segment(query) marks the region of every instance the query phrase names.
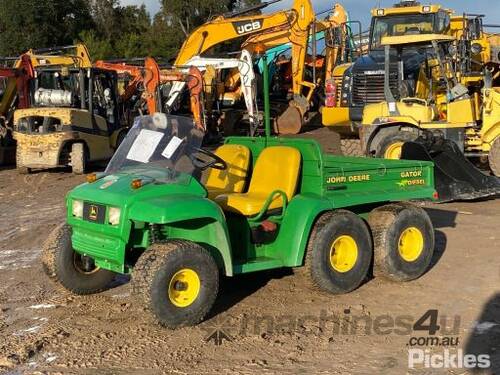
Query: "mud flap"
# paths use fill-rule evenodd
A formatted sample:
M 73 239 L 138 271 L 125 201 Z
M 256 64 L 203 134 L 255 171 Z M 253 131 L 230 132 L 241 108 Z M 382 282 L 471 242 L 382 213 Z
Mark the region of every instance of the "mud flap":
M 444 202 L 459 200 L 472 200 L 491 197 L 494 197 L 500 194 L 500 179 L 493 176 L 488 176 L 484 174 L 469 161 L 453 141 L 434 137 L 428 138 L 420 137 L 414 142 L 406 142 L 403 146 L 401 159 L 432 161 L 435 165 L 434 172 L 436 189 L 439 195 L 439 201 Z

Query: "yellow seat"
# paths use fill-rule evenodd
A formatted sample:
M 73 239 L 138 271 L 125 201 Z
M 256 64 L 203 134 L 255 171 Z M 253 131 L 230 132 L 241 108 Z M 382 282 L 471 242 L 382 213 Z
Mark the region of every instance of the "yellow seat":
M 214 199 L 218 203 L 226 210 L 242 214 L 246 216 L 253 216 L 259 213 L 263 207 L 270 194 L 276 191 L 282 191 L 290 202 L 296 190 L 301 160 L 300 152 L 296 148 L 281 146 L 277 146 L 264 149 L 257 160 L 253 173 L 248 192 L 240 194 L 221 194 Z M 269 210 L 283 208 L 283 199 L 279 194 L 275 194 L 268 208 Z
M 209 198 L 213 199 L 217 196 L 222 194 L 239 193 L 243 192 L 250 163 L 251 154 L 247 146 L 239 145 L 234 145 L 228 144 L 219 147 L 215 152 L 215 154 L 223 159 L 227 165 L 227 169 L 223 170 L 211 169 L 204 185 L 207 189 Z

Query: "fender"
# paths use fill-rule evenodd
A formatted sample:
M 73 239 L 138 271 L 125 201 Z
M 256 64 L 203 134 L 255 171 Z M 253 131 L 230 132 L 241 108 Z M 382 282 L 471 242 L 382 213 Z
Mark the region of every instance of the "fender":
M 391 118 L 389 119 L 385 118 L 377 119 L 377 121 L 371 125 L 363 125 L 360 130 L 360 137 L 362 148 L 365 152 L 366 155 L 370 155 L 370 150 L 374 149 L 380 141 L 376 138 L 381 134 L 383 134 L 384 130 L 389 129 L 396 127 L 400 128 L 405 127 L 412 128 L 418 131 L 419 129 L 418 124 L 410 118 L 403 118 L 399 117 L 397 118 Z M 378 120 L 384 120 L 384 122 L 380 121 Z
M 172 238 L 184 239 L 196 242 L 209 250 L 222 267 L 227 276 L 233 276 L 233 268 L 229 235 L 223 212 L 218 205 L 203 197 L 184 194 L 176 194 L 175 196 L 146 199 L 132 205 L 129 210 L 129 216 L 130 220 L 163 225 L 167 227 L 168 236 Z
M 317 217 L 324 212 L 332 210 L 333 206 L 330 200 L 314 194 L 303 194 L 295 197 L 290 203 L 287 209 L 282 223 L 281 230 L 276 246 L 283 261 L 284 266 L 295 267 L 302 265 L 306 249 L 310 234 Z

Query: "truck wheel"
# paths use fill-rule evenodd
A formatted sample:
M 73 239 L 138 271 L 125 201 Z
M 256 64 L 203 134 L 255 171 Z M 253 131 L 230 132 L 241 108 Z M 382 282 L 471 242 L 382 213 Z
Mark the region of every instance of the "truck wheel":
M 308 246 L 305 263 L 307 275 L 311 278 L 313 285 L 322 290 L 334 294 L 340 294 L 349 292 L 357 288 L 367 276 L 373 255 L 372 244 L 369 231 L 363 220 L 353 213 L 345 210 L 339 210 L 326 215 L 315 224 L 320 226 L 317 231 L 313 230 Z
M 378 144 L 377 149 L 376 147 L 375 157 L 379 158 L 392 159 L 400 159 L 402 150 L 403 143 L 410 141 L 414 141 L 418 136 L 412 132 L 398 130 L 397 132 L 393 132 L 389 133 L 382 138 Z
M 153 245 L 141 255 L 134 268 L 132 274 L 133 292 L 162 326 L 173 329 L 183 326 L 191 326 L 200 323 L 206 316 L 212 307 L 217 296 L 219 284 L 219 272 L 215 261 L 208 251 L 202 247 L 189 241 L 176 240 Z
M 114 277 L 115 273 L 98 268 L 91 258 L 80 255 L 73 250 L 71 243 L 71 227 L 66 224 L 62 224 L 55 228 L 43 245 L 42 252 L 42 264 L 45 272 L 50 278 L 59 283 L 66 289 L 76 294 L 83 295 L 96 293 L 105 290 Z
M 341 145 L 342 155 L 347 156 L 365 156 L 363 153 L 361 146 L 361 141 L 358 139 L 342 139 L 341 141 Z
M 422 208 L 409 204 L 400 203 L 383 206 L 372 211 L 369 215 L 368 221 L 371 228 L 374 242 L 374 274 L 395 281 L 408 281 L 418 278 L 428 269 L 433 255 L 435 240 L 432 222 L 427 214 Z
M 500 177 L 500 136 L 498 136 L 493 143 L 488 156 L 488 160 L 490 168 L 493 173 L 496 177 Z
M 74 143 L 71 148 L 70 159 L 71 160 L 72 172 L 75 174 L 84 174 L 86 170 L 87 158 L 88 160 L 87 154 L 84 143 Z

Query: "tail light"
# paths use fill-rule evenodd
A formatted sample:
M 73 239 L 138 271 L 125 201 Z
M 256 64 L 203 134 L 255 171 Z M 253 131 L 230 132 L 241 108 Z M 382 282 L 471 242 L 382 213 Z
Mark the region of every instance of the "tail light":
M 325 106 L 328 107 L 336 107 L 337 105 L 336 99 L 337 93 L 337 87 L 336 83 L 332 80 L 328 80 L 325 85 Z

